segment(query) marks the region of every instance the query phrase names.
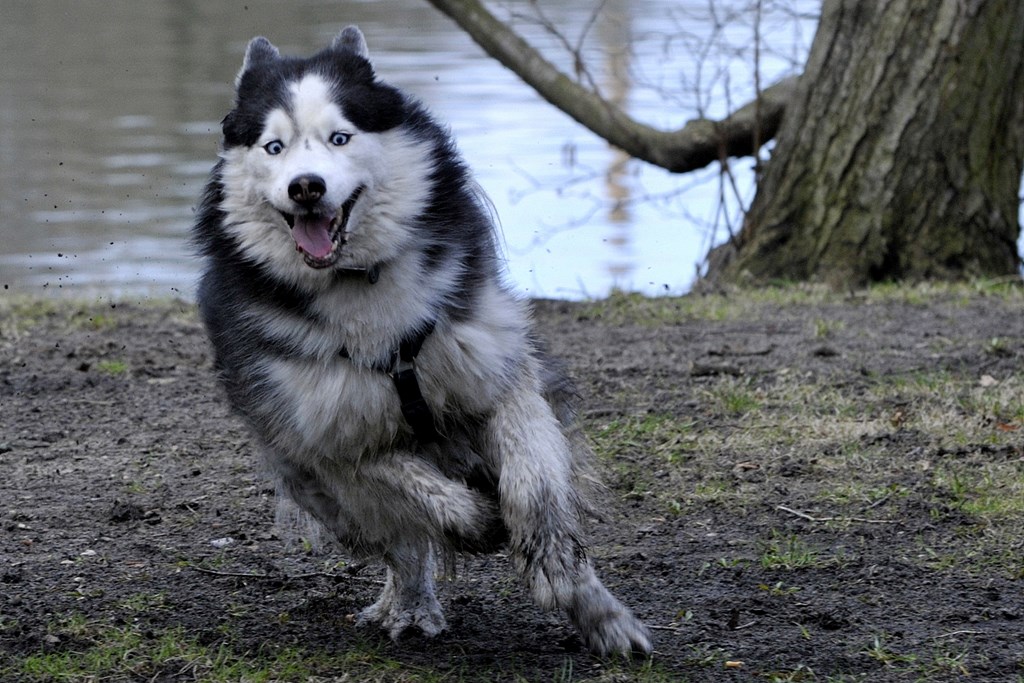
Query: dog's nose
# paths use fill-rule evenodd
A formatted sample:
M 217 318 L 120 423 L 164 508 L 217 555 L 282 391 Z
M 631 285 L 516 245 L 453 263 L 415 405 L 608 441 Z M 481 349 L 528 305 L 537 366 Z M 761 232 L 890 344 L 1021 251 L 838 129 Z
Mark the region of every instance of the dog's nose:
M 304 206 L 312 206 L 322 199 L 326 191 L 326 184 L 323 178 L 317 175 L 303 175 L 297 177 L 292 180 L 288 187 L 288 193 L 290 198 L 297 203 Z

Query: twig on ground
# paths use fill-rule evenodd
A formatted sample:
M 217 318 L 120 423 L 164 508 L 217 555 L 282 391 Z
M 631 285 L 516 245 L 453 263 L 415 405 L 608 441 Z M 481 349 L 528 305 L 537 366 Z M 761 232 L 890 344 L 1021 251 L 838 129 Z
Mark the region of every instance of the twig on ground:
M 984 633 L 983 631 L 973 630 L 959 630 L 950 632 L 937 635 L 932 638 L 932 640 L 936 640 L 944 638 L 959 636 L 964 635 L 978 635 Z
M 776 509 L 796 516 L 809 521 L 818 523 L 827 522 L 854 522 L 874 524 L 893 524 L 898 523 L 897 520 L 872 519 L 857 517 L 843 517 L 839 516 L 821 517 L 815 517 L 806 513 L 793 509 L 783 505 L 777 505 Z
M 246 572 L 235 572 L 215 570 L 197 566 L 190 565 L 190 568 L 198 572 L 220 577 L 260 580 L 296 581 L 317 578 L 324 578 L 350 580 L 383 585 L 383 581 L 373 578 L 354 575 L 341 575 L 324 572 L 315 572 L 295 575 L 273 574 Z
M 883 504 L 886 502 L 893 496 L 891 492 L 881 498 L 875 501 L 866 508 L 866 510 L 870 510 Z

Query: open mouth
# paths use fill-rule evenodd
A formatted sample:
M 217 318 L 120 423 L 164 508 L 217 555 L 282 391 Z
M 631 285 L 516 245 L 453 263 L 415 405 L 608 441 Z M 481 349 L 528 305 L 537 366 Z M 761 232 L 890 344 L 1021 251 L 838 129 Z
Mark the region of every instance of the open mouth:
M 291 230 L 297 251 L 302 253 L 305 263 L 310 267 L 320 269 L 330 267 L 336 263 L 347 240 L 347 227 L 353 208 L 366 186 L 359 186 L 341 206 L 336 213 L 330 214 L 315 212 L 300 214 L 281 213 Z

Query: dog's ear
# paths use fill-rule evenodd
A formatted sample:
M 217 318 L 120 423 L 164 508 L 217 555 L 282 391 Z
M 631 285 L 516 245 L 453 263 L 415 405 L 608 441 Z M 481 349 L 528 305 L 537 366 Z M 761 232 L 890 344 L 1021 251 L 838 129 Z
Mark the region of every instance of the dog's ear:
M 275 61 L 280 57 L 280 51 L 263 36 L 259 36 L 252 39 L 248 44 L 242 66 L 236 77 L 235 82 L 236 89 L 239 84 L 243 74 L 256 64 Z
M 369 51 L 363 34 L 358 27 L 351 25 L 343 29 L 333 40 L 331 44 L 331 49 L 336 51 L 351 52 L 365 59 L 369 60 Z

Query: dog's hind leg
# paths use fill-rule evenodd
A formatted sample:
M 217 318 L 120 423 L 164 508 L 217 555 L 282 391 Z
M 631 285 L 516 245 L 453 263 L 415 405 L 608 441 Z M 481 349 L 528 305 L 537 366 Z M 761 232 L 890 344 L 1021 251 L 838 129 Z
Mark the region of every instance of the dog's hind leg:
M 436 596 L 434 580 L 435 563 L 430 543 L 402 543 L 386 551 L 387 576 L 384 588 L 375 603 L 359 613 L 357 624 L 376 624 L 388 632 L 393 639 L 397 639 L 410 628 L 418 628 L 425 636 L 434 636 L 446 629 L 446 621 Z
M 489 502 L 477 492 L 445 477 L 433 466 L 411 455 L 396 453 L 384 458 L 365 462 L 326 484 L 322 476 L 284 460 L 273 463 L 284 493 L 310 514 L 345 546 L 359 554 L 380 556 L 385 562 L 388 570 L 385 586 L 375 603 L 361 612 L 358 619 L 361 624 L 377 623 L 395 639 L 409 628 L 418 628 L 424 635 L 433 636 L 444 630 L 447 625 L 435 593 L 434 573 L 436 566 L 431 539 L 449 537 L 471 538 L 490 526 L 494 513 Z
M 499 485 L 502 514 L 510 535 L 510 553 L 514 565 L 541 607 L 563 609 L 590 649 L 600 655 L 615 653 L 651 653 L 652 647 L 646 627 L 602 585 L 586 555 L 580 527 L 580 504 L 572 479 L 572 456 L 569 443 L 550 406 L 540 393 L 527 386 L 511 390 L 505 402 L 498 406 L 488 425 L 490 447 L 500 469 Z

